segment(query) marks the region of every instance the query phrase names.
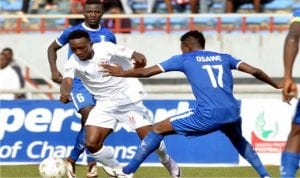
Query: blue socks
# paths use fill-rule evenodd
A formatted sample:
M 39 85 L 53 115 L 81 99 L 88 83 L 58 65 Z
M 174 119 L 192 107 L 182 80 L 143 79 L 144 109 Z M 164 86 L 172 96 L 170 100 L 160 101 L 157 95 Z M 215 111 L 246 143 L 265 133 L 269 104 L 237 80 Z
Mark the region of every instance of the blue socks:
M 281 178 L 294 178 L 296 174 L 298 167 L 299 169 L 300 154 L 288 152 L 283 152 L 281 158 L 281 166 L 280 170 Z
M 264 166 L 260 160 L 256 152 L 250 144 L 243 138 L 239 143 L 235 144 L 235 146 L 238 151 L 252 166 L 258 173 L 260 176 L 261 177 L 269 176 L 269 175 Z
M 77 161 L 80 155 L 82 154 L 86 147 L 85 146 L 85 138 L 86 128 L 84 127 L 82 128 L 81 129 L 77 135 L 75 145 L 72 151 L 71 150 L 70 158 L 75 161 Z M 94 158 L 92 157 L 90 152 L 86 149 L 87 159 L 87 161 L 88 163 L 95 162 Z
M 140 165 L 147 157 L 149 155 L 155 150 L 159 147 L 161 140 L 162 142 L 163 136 L 152 131 L 147 134 L 147 135 L 142 141 L 138 148 L 134 157 L 129 163 L 126 167 L 123 168 L 123 172 L 127 174 L 129 174 L 133 173 L 138 169 Z

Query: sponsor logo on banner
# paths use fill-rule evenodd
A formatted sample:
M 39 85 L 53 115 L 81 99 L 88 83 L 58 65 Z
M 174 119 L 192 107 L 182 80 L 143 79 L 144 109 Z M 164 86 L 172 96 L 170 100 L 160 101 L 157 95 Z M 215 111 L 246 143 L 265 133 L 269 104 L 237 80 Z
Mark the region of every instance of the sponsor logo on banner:
M 74 146 L 77 134 L 81 130 L 80 117 L 71 103 L 67 104 L 63 104 L 58 101 L 50 100 L 17 100 L 13 101 L 1 101 L 0 116 L 0 156 L 1 164 L 37 163 L 51 155 L 62 158 L 69 156 Z M 190 139 L 180 136 L 167 136 L 164 140 L 168 148 L 168 152 L 180 163 L 189 163 L 193 164 L 200 163 L 230 163 L 228 164 L 238 163 L 238 156 L 231 144 L 223 134 L 217 132 L 206 136 Z M 127 126 L 121 125 L 105 140 L 105 145 L 113 151 L 115 157 L 121 162 L 127 162 L 132 159 L 136 151 L 137 147 L 141 142 L 136 133 Z M 149 110 L 149 115 L 157 122 L 166 118 L 172 115 L 181 113 L 193 107 L 194 101 L 168 100 L 146 100 L 145 103 Z M 145 160 L 145 163 L 159 163 L 158 155 L 152 154 Z M 86 155 L 84 153 L 77 162 L 86 164 Z
M 251 132 L 251 141 L 254 148 L 258 153 L 281 153 L 283 150 L 286 142 L 284 141 L 279 140 L 279 141 L 274 140 L 276 137 L 279 131 L 280 127 L 278 121 L 271 119 L 267 119 L 265 116 L 265 112 L 263 111 L 259 113 L 258 114 L 255 121 L 255 130 Z

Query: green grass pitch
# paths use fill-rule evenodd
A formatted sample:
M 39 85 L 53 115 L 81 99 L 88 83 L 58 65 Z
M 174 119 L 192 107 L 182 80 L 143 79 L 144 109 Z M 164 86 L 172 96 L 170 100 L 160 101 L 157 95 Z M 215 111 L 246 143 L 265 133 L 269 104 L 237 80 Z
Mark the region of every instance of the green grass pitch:
M 255 171 L 252 167 L 183 167 L 182 170 L 183 174 L 182 178 L 203 178 L 207 177 L 212 178 L 259 178 Z M 21 165 L 23 166 L 17 165 L 19 166 L 0 166 L 0 178 L 35 178 L 39 177 L 38 165 Z M 135 173 L 135 178 L 169 178 L 167 171 L 162 167 L 142 167 Z M 86 166 L 76 165 L 76 172 L 77 178 L 85 178 Z M 279 166 L 267 166 L 267 170 L 268 170 L 272 177 L 272 178 L 279 177 Z M 99 178 L 106 178 L 108 177 L 103 171 L 101 167 L 98 166 Z M 300 177 L 300 173 L 299 171 L 297 177 Z

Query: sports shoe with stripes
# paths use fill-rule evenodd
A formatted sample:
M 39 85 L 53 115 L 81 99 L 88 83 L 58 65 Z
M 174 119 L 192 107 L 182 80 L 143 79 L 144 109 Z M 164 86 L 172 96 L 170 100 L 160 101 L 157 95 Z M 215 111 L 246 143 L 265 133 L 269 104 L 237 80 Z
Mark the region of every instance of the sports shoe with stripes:
M 98 174 L 96 162 L 94 163 L 93 163 L 87 166 L 87 175 L 86 173 L 87 178 L 97 178 L 98 176 Z
M 172 178 L 181 178 L 181 170 L 175 161 L 170 157 L 169 156 L 169 161 L 165 162 L 167 163 L 162 163 L 166 169 L 167 169 L 169 173 Z
M 68 161 L 66 160 L 64 161 L 66 166 L 67 172 L 66 176 L 68 177 L 66 178 L 76 178 L 76 176 L 74 170 L 74 165 Z
M 111 168 L 109 167 L 103 166 L 103 168 L 106 173 L 107 174 L 111 177 L 109 178 L 133 178 L 133 173 L 131 174 L 125 174 L 123 171 L 123 167 L 121 166 L 115 168 Z

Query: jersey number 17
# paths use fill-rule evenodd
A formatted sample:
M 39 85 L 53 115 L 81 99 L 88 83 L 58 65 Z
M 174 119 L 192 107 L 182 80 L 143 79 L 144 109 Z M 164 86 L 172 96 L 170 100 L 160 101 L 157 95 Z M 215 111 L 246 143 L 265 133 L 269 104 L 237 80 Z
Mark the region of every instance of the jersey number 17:
M 223 79 L 222 81 L 223 73 L 223 66 L 221 65 L 204 65 L 203 64 L 202 69 L 205 69 L 207 72 L 210 80 L 213 87 L 213 88 L 217 88 L 218 86 L 222 88 L 223 88 Z M 217 70 L 217 76 L 215 76 L 213 71 L 216 70 Z

